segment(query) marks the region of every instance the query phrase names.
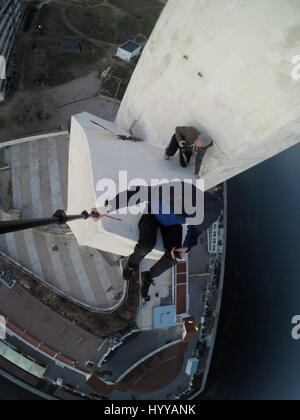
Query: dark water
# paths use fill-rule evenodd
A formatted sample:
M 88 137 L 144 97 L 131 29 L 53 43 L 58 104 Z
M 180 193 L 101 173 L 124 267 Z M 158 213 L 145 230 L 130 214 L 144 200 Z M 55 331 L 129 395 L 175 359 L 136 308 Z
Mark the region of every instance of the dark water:
M 294 341 L 291 337 L 292 324 L 291 320 L 294 315 L 300 314 L 300 205 L 300 144 L 291 149 L 236 177 L 228 183 L 228 234 L 225 283 L 221 316 L 213 360 L 204 399 L 300 399 L 300 341 Z M 30 394 L 0 378 L 0 399 L 24 399 L 33 398 Z
M 228 185 L 228 247 L 226 261 L 225 285 L 221 315 L 215 350 L 207 388 L 204 399 L 300 399 L 300 341 L 294 341 L 291 337 L 291 318 L 300 312 L 300 144 L 292 148 L 231 180 Z

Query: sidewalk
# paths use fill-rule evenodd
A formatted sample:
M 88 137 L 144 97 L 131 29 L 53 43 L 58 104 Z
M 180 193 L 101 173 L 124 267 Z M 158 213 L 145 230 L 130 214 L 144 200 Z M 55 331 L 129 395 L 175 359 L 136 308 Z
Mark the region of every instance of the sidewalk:
M 16 285 L 14 289 L 10 290 L 4 286 L 0 287 L 0 307 L 1 315 L 5 316 L 8 320 L 7 328 L 24 341 L 29 344 L 36 350 L 40 349 L 44 354 L 48 354 L 51 359 L 56 358 L 67 365 L 69 365 L 69 360 L 75 361 L 77 369 L 86 372 L 86 362 L 90 361 L 96 364 L 107 349 L 105 345 L 98 351 L 99 346 L 103 343 L 103 340 L 91 334 L 54 311 L 50 308 L 29 294 L 23 287 Z M 58 354 L 57 358 L 54 354 Z

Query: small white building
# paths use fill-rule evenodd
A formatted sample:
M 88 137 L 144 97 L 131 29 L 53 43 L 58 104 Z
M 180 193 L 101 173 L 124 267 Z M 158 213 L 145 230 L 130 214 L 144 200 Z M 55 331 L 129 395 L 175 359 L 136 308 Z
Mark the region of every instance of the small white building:
M 131 40 L 129 40 L 118 48 L 116 55 L 118 57 L 124 61 L 129 62 L 133 60 L 133 59 L 141 53 L 142 46 Z
M 188 359 L 185 372 L 187 375 L 192 376 L 197 372 L 199 361 L 197 358 L 192 358 Z

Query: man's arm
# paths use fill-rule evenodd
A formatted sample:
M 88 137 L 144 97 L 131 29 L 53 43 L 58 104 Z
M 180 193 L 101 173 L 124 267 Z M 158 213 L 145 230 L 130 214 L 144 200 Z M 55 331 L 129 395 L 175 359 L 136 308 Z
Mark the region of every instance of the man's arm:
M 206 231 L 214 222 L 218 220 L 222 210 L 222 203 L 220 199 L 214 194 L 209 192 L 204 192 L 204 219 L 201 225 L 187 225 L 187 234 L 183 246 L 184 247 L 188 248 L 188 250 L 197 245 L 200 236 L 202 232 Z
M 175 135 L 178 142 L 179 144 L 182 141 L 184 141 L 184 127 L 180 126 L 178 126 L 177 128 L 176 126 Z
M 188 248 L 188 250 L 197 245 L 199 237 L 203 231 L 196 226 L 194 225 L 189 225 L 187 228 L 187 234 L 183 244 L 183 247 Z
M 151 200 L 151 187 L 137 186 L 129 190 L 125 190 L 118 194 L 112 199 L 110 201 L 106 200 L 105 205 L 102 207 L 93 208 L 91 211 L 93 213 L 98 213 L 98 215 L 91 218 L 96 222 L 106 215 L 110 212 L 116 211 L 122 208 L 129 207 L 131 198 L 135 196 L 138 192 L 139 193 L 137 197 L 136 204 L 141 204 L 145 202 Z
M 131 190 L 124 191 L 120 193 L 115 197 L 111 200 L 110 199 L 109 203 L 111 206 L 111 211 L 115 211 L 124 208 L 128 207 L 129 205 L 133 205 L 130 201 L 132 197 L 134 197 L 137 193 L 137 203 L 135 204 L 141 204 L 145 202 L 150 200 L 151 196 L 151 187 L 140 186 L 136 186 L 129 189 Z
M 202 162 L 206 152 L 206 149 L 204 148 L 200 148 L 198 152 L 196 157 L 195 168 L 195 175 L 199 175 L 200 170 L 201 168 Z

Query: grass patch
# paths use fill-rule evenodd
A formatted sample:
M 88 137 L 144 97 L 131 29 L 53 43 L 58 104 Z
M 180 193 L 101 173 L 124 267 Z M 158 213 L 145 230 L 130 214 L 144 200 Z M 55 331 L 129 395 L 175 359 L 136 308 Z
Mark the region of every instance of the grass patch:
M 157 18 L 164 6 L 163 4 L 156 0 L 129 0 L 131 1 L 125 0 L 109 0 L 110 3 L 120 9 L 125 10 L 135 16 L 143 16 L 143 14 L 151 14 Z
M 164 6 L 159 1 L 155 0 L 129 0 L 131 1 L 123 0 L 110 0 L 111 4 L 128 13 L 135 19 L 136 27 L 136 34 L 141 33 L 148 38 L 150 36 L 153 29 L 157 21 Z
M 162 5 L 158 2 L 153 0 L 149 2 L 144 0 L 135 1 L 111 0 L 110 2 L 114 7 L 105 6 L 91 9 L 81 6 L 69 6 L 66 10 L 66 14 L 71 24 L 85 34 L 94 39 L 115 43 L 122 43 L 131 38 L 134 38 L 137 34 L 141 33 L 148 37 L 150 35 L 162 9 Z
M 73 7 L 75 6 L 69 6 L 66 10 L 66 15 L 71 24 L 83 33 L 91 38 L 108 42 L 118 42 L 119 36 L 118 26 L 124 16 L 121 16 L 111 8 L 105 6 L 93 9 L 89 9 L 82 6 Z
M 47 86 L 52 87 L 61 85 L 69 82 L 73 80 L 74 78 L 72 71 L 67 68 L 63 67 L 64 63 L 64 59 L 57 59 L 53 62 L 52 62 L 48 69 L 48 78 L 47 76 L 46 82 Z
M 49 5 L 45 5 L 42 9 L 40 15 L 39 24 L 41 24 L 43 29 L 44 36 L 49 37 L 53 37 L 70 36 L 74 35 L 73 31 L 72 31 L 65 25 L 61 19 L 61 5 L 54 3 L 50 3 Z
M 103 48 L 96 47 L 87 42 L 82 42 L 82 52 L 78 53 L 50 53 L 45 52 L 37 56 L 36 57 L 36 61 L 35 70 L 33 78 L 33 84 L 37 87 L 52 87 L 64 84 L 73 80 L 78 77 L 84 76 L 87 72 L 95 69 L 99 60 L 105 53 L 105 49 Z

